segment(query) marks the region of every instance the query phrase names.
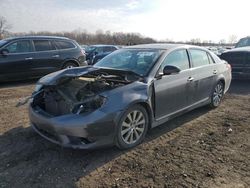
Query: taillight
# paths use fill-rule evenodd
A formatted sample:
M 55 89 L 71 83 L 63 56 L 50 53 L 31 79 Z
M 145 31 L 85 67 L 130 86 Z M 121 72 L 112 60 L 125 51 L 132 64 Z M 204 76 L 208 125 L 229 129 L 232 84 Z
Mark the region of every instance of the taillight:
M 228 69 L 232 70 L 231 69 L 231 66 L 228 62 L 227 65 L 226 65 Z

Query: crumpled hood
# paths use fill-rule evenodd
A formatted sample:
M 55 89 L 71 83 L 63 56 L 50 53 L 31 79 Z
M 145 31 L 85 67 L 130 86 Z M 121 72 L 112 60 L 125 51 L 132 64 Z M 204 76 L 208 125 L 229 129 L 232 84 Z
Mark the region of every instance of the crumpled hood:
M 85 66 L 87 67 L 81 67 L 66 69 L 51 73 L 41 78 L 38 82 L 39 85 L 45 85 L 49 86 L 57 85 L 58 81 L 62 79 L 63 78 L 69 78 L 78 77 L 97 71 L 104 71 L 111 74 L 127 74 L 136 76 L 139 78 L 141 78 L 141 76 L 131 71 L 127 70 L 114 69 L 97 67 L 89 66 Z
M 64 77 L 77 77 L 82 76 L 91 72 L 95 71 L 100 70 L 100 68 L 89 66 L 85 67 L 82 67 L 66 69 L 51 73 L 41 78 L 38 82 L 38 84 L 45 85 L 56 85 L 58 80 Z

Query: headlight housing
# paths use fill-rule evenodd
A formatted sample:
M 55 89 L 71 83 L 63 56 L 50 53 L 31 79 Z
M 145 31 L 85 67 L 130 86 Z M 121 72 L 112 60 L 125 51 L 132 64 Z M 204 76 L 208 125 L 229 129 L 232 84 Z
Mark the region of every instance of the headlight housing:
M 86 99 L 86 100 L 79 103 L 75 105 L 74 106 L 72 110 L 72 113 L 76 114 L 80 114 L 85 113 L 92 112 L 104 105 L 107 100 L 108 99 L 100 95 L 96 95 L 96 96 Z

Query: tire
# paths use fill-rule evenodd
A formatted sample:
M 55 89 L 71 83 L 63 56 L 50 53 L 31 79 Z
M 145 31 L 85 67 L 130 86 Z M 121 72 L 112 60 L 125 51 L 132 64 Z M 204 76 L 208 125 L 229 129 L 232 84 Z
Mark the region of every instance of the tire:
M 127 110 L 122 116 L 119 122 L 118 127 L 116 134 L 116 146 L 121 149 L 127 149 L 132 148 L 140 144 L 144 139 L 148 129 L 149 119 L 147 111 L 140 105 L 135 105 Z
M 71 68 L 76 67 L 78 66 L 74 63 L 72 62 L 66 62 L 64 66 L 63 65 L 63 69 Z
M 224 93 L 224 86 L 223 82 L 219 81 L 215 86 L 212 93 L 210 106 L 213 108 L 217 108 L 220 104 L 222 100 Z

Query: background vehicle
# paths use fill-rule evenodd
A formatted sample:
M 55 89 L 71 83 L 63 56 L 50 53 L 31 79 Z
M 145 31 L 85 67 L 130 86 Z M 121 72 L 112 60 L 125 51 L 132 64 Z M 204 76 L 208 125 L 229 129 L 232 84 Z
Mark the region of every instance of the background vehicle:
M 89 45 L 80 45 L 80 46 L 84 51 L 85 53 L 85 51 L 88 46 Z
M 101 59 L 114 51 L 119 49 L 119 47 L 114 45 L 91 45 L 86 48 L 85 49 L 86 55 L 86 59 L 89 65 L 93 65 L 94 64 L 98 61 L 101 60 Z
M 225 52 L 220 55 L 220 58 L 225 60 L 231 65 L 232 69 L 232 77 L 235 79 L 250 79 L 250 46 L 248 47 L 246 47 L 236 48 Z
M 148 129 L 155 127 L 163 123 L 176 116 L 201 106 L 209 104 L 213 107 L 218 107 L 224 94 L 229 88 L 231 80 L 231 69 L 229 64 L 219 58 L 214 54 L 204 48 L 193 46 L 171 44 L 150 44 L 148 45 L 141 45 L 120 49 L 105 57 L 93 66 L 80 68 L 68 69 L 50 74 L 40 79 L 33 95 L 33 99 L 29 109 L 30 113 L 29 117 L 33 127 L 36 132 L 51 142 L 67 147 L 86 149 L 91 148 L 110 145 L 115 145 L 122 149 L 134 147 L 143 141 Z
M 236 43 L 235 48 L 243 47 L 250 46 L 250 36 L 247 37 L 243 38 L 242 38 Z
M 12 38 L 1 40 L 0 45 L 0 81 L 24 79 L 43 76 L 47 74 L 64 68 L 68 68 L 86 65 L 85 60 L 86 58 L 77 42 L 74 41 L 67 38 L 57 37 L 33 36 L 27 36 L 25 37 L 20 37 Z

